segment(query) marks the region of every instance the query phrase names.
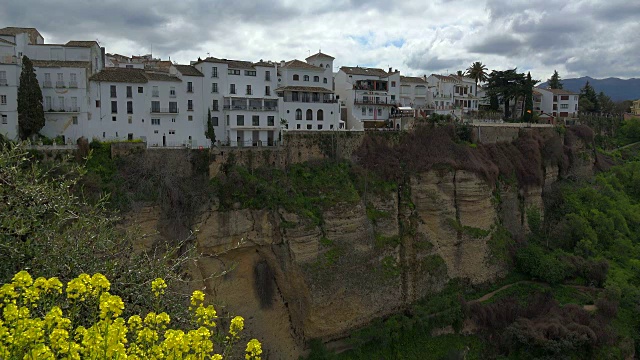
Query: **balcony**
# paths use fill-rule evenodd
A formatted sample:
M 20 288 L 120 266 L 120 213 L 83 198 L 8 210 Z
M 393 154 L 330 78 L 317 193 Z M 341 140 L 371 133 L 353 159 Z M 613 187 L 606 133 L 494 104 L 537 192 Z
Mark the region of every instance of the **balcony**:
M 382 99 L 368 98 L 357 98 L 354 100 L 354 104 L 370 104 L 377 105 L 392 106 L 396 106 L 398 105 L 395 100 Z
M 0 86 L 8 86 L 8 84 L 7 79 L 0 79 Z
M 52 88 L 52 82 L 50 81 L 44 81 L 43 84 L 43 88 Z
M 233 111 L 278 111 L 278 107 L 276 106 L 254 106 L 242 104 L 243 105 L 224 105 L 223 108 L 224 110 Z
M 152 97 L 159 97 L 159 91 L 153 91 L 152 93 Z
M 153 114 L 175 114 L 179 113 L 179 109 L 177 108 L 156 108 L 152 107 L 150 111 Z
M 4 56 L 0 56 L 0 64 L 18 64 L 18 60 L 16 56 L 12 55 L 6 55 Z
M 66 107 L 57 107 L 48 109 L 43 112 L 50 113 L 79 113 L 81 109 L 77 106 L 68 106 Z
M 69 88 L 78 88 L 78 85 L 76 81 L 70 81 L 69 84 Z
M 56 88 L 64 88 L 65 86 L 64 81 L 56 81 Z
M 176 94 L 174 93 L 170 93 L 169 97 L 172 98 L 176 98 Z

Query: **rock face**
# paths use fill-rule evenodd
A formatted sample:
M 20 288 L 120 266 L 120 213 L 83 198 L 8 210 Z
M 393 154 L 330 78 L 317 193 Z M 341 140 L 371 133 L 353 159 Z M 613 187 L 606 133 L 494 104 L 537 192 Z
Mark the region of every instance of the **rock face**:
M 503 227 L 516 236 L 523 236 L 528 230 L 526 211 L 533 208 L 543 212 L 542 193 L 560 177 L 557 165 L 544 168 L 545 181 L 542 186 L 520 188 L 515 184 L 490 184 L 474 173 L 462 170 L 436 169 L 414 175 L 394 193 L 364 195 L 357 203 L 342 203 L 324 211 L 320 224 L 301 215 L 278 210 L 257 210 L 243 209 L 220 211 L 214 208 L 201 211 L 193 227 L 197 235 L 197 249 L 203 255 L 190 268 L 194 288 L 204 288 L 225 310 L 245 317 L 247 331 L 264 343 L 265 357 L 276 359 L 296 359 L 304 353 L 307 342 L 312 338 L 337 339 L 379 317 L 399 311 L 413 302 L 437 292 L 452 278 L 462 278 L 474 283 L 491 282 L 506 271 L 503 265 L 492 260 L 491 237 L 498 227 Z M 141 224 L 143 232 L 157 234 L 157 209 L 147 208 L 128 215 L 131 223 Z M 579 158 L 579 172 L 589 173 L 589 158 Z

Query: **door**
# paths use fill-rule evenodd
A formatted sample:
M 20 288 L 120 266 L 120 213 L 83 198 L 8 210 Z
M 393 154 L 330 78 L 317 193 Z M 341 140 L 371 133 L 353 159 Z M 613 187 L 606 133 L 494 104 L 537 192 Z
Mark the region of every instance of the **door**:
M 163 147 L 166 147 L 166 137 L 167 136 L 163 135 Z

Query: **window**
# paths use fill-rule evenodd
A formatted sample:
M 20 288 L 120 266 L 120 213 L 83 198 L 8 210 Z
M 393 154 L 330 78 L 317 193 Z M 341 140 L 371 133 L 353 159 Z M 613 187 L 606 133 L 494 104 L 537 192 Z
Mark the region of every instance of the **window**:
M 143 87 L 138 87 L 138 93 L 141 93 L 139 94 L 143 93 Z
M 95 102 L 95 106 L 96 108 L 100 108 L 100 100 L 96 100 Z
M 6 105 L 7 103 L 7 96 L 5 95 L 0 95 L 0 104 L 2 105 Z
M 310 109 L 309 108 L 306 112 L 306 120 L 313 120 L 313 111 Z
M 125 65 L 125 68 L 134 68 L 134 66 L 132 65 Z
M 241 74 L 240 70 L 228 69 L 228 75 L 239 75 Z
M 169 135 L 175 135 L 175 130 L 169 130 Z
M 72 121 L 73 125 L 77 125 L 78 123 L 78 117 L 76 116 L 72 116 Z
M 177 102 L 169 102 L 169 112 L 172 113 L 178 113 L 178 107 Z
M 158 130 L 154 130 L 154 134 L 158 134 L 160 132 Z
M 218 71 L 217 67 L 213 67 L 212 70 L 212 76 L 210 77 L 214 78 L 218 78 Z
M 44 82 L 43 87 L 47 88 L 51 87 L 51 74 L 49 73 L 45 73 L 45 78 Z M 6 83 L 6 72 L 4 71 L 2 72 L 0 72 L 0 75 L 4 75 L 2 76 L 0 76 L 0 78 L 5 79 L 5 85 Z
M 298 74 L 294 74 L 293 77 L 293 81 L 299 81 L 299 76 Z
M 235 84 L 230 84 L 230 94 L 236 94 Z
M 230 115 L 226 115 L 226 125 L 229 126 L 230 124 Z
M 270 76 L 270 71 L 265 71 L 265 81 L 271 81 Z
M 79 110 L 78 106 L 77 97 L 71 97 L 71 110 L 73 111 L 77 111 Z
M 303 80 L 308 82 L 310 78 L 308 75 L 304 75 Z
M 151 124 L 157 126 L 161 125 L 160 124 L 160 120 L 159 118 L 153 119 L 153 117 L 151 120 Z
M 176 121 L 175 117 L 174 119 L 173 117 L 171 120 L 172 123 L 175 123 Z
M 193 111 L 193 100 L 188 100 L 188 106 L 187 110 L 189 111 Z
M 320 108 L 317 112 L 317 120 L 319 121 L 323 121 L 323 110 L 321 109 Z
M 373 114 L 373 108 L 369 107 L 368 110 L 369 117 L 370 116 L 374 115 Z
M 56 87 L 64 87 L 63 73 L 57 73 L 57 78 Z
M 323 83 L 326 84 L 328 83 L 328 79 L 326 78 L 327 77 L 323 78 Z
M 52 109 L 52 100 L 51 96 L 46 96 L 45 99 L 45 111 L 48 110 Z M 99 106 L 99 101 L 97 101 L 98 103 Z M 99 107 L 98 105 L 97 107 Z
M 391 101 L 394 102 L 395 100 L 395 95 L 391 95 Z
M 175 87 L 171 86 L 173 87 L 170 87 L 170 97 L 175 98 L 176 96 L 176 92 Z
M 299 101 L 299 93 L 297 92 L 292 92 L 292 101 L 295 102 Z
M 153 86 L 152 89 L 152 97 L 159 97 L 159 90 L 158 86 Z
M 115 85 L 111 85 L 110 88 L 110 95 L 112 98 L 117 97 L 116 85 L 115 87 Z
M 319 82 L 319 76 L 314 76 L 313 81 L 315 82 Z
M 268 116 L 267 121 L 267 126 L 275 126 L 275 117 L 273 116 Z
M 219 111 L 219 105 L 218 100 L 213 100 L 212 105 L 212 110 L 215 111 Z
M 193 116 L 191 115 L 188 116 L 188 121 L 193 121 Z
M 2 114 L 2 124 L 8 124 L 8 116 L 4 114 Z
M 299 129 L 297 130 L 301 129 L 301 124 L 296 124 L 296 129 Z
M 297 109 L 296 112 L 295 116 L 295 120 L 302 120 L 302 111 L 301 109 Z
M 323 125 L 319 124 L 318 126 L 318 130 L 322 130 L 323 129 Z
M 128 98 L 132 98 L 132 86 L 127 86 L 126 89 L 126 97 Z
M 265 96 L 271 96 L 270 90 L 270 86 L 265 86 Z
M 252 95 L 252 90 L 251 85 L 246 85 L 246 94 L 248 95 Z
M 312 130 L 312 125 L 311 124 L 307 124 L 307 130 Z
M 561 95 L 560 100 L 564 100 L 568 101 L 569 100 L 569 96 L 567 95 Z
M 117 101 L 111 101 L 111 112 L 115 114 L 116 112 L 117 114 Z
M 114 123 L 117 119 L 117 117 L 116 116 L 112 116 L 112 120 Z
M 382 109 L 380 108 L 377 109 L 377 114 L 378 116 L 382 116 Z
M 188 82 L 187 85 L 187 92 L 192 93 L 193 91 L 193 84 L 192 82 Z
M 212 125 L 214 126 L 218 126 L 219 124 L 219 118 L 217 117 L 212 117 Z
M 158 101 L 152 101 L 151 104 L 151 112 L 156 112 L 156 113 L 160 112 L 160 102 Z
M 560 109 L 568 109 L 568 104 L 560 104 Z
M 128 123 L 131 124 L 132 124 L 132 116 L 128 116 Z
M 253 115 L 252 118 L 252 126 L 259 126 L 259 115 Z
M 244 126 L 244 115 L 237 115 L 237 126 Z
M 133 114 L 133 102 L 131 101 L 127 101 L 127 114 Z
M 212 83 L 212 88 L 211 92 L 214 93 L 218 93 L 218 84 L 216 83 Z
M 253 71 L 249 70 L 245 70 L 245 76 L 256 76 L 256 72 L 254 69 Z
M 364 107 L 362 107 L 362 115 L 365 116 L 366 114 L 366 108 Z
M 77 88 L 77 78 L 75 73 L 71 73 L 70 76 L 70 82 L 69 87 Z
M 396 87 L 396 82 L 394 81 L 391 82 L 391 87 Z

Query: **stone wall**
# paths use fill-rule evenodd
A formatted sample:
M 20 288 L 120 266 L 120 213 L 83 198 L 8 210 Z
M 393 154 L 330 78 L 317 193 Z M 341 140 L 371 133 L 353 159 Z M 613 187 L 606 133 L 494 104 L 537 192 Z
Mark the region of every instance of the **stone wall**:
M 535 132 L 547 137 L 549 133 L 553 134 L 555 131 L 554 125 L 542 124 L 512 123 L 494 124 L 487 123 L 489 124 L 472 124 L 473 130 L 472 135 L 475 143 L 492 144 L 502 142 L 511 142 L 519 137 L 520 132 Z
M 135 153 L 144 151 L 147 147 L 146 142 L 112 142 L 111 145 L 111 157 L 113 158 L 119 156 L 124 156 Z

